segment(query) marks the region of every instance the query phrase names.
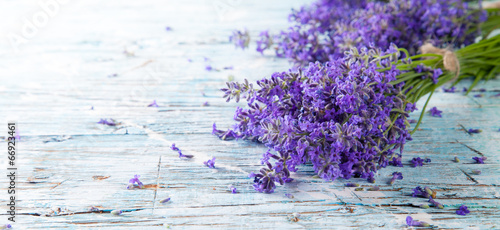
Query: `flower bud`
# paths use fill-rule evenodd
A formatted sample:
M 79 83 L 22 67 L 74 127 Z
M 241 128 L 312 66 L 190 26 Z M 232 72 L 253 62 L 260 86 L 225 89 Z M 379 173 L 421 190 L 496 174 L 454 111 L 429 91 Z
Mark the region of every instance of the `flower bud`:
M 167 198 L 160 200 L 160 203 L 164 204 L 162 203 L 168 203 L 166 202 L 170 201 L 171 198 Z
M 110 213 L 113 215 L 118 215 L 122 214 L 122 211 L 120 210 L 112 210 Z

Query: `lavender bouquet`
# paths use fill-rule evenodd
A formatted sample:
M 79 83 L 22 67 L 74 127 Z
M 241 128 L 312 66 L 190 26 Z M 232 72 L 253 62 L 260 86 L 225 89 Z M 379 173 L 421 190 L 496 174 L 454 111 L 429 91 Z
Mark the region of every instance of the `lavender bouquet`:
M 354 176 L 374 181 L 374 172 L 389 165 L 400 166 L 404 144 L 411 139 L 411 134 L 417 130 L 430 97 L 436 88 L 450 81 L 458 81 L 467 77 L 474 77 L 476 82 L 493 78 L 500 72 L 500 35 L 463 48 L 455 52 L 440 49 L 428 44 L 422 47 L 422 54 L 411 57 L 407 50 L 393 45 L 385 51 L 375 47 L 361 48 L 352 48 L 345 56 L 323 64 L 316 62 L 295 71 L 275 73 L 270 77 L 257 81 L 258 89 L 246 80 L 242 83 L 228 82 L 226 88 L 222 90 L 227 101 L 245 99 L 249 107 L 237 108 L 234 118 L 237 123 L 234 128 L 226 131 L 218 130 L 214 124 L 213 133 L 224 140 L 237 139 L 253 140 L 265 144 L 269 149 L 263 156 L 261 161 L 264 166 L 259 172 L 250 174 L 254 179 L 256 191 L 269 193 L 273 192 L 277 183 L 283 184 L 292 180 L 290 172 L 295 172 L 300 164 L 311 163 L 317 175 L 328 181 L 332 181 L 339 177 L 347 179 Z M 409 113 L 416 110 L 415 104 L 421 97 L 431 94 L 426 102 L 419 120 L 415 127 L 411 130 L 408 120 Z
M 311 5 L 292 12 L 288 19 L 294 24 L 287 30 L 275 35 L 270 35 L 268 31 L 262 31 L 257 42 L 257 51 L 262 52 L 267 49 L 274 49 L 277 57 L 285 57 L 292 61 L 296 66 L 304 66 L 311 62 L 324 62 L 342 57 L 344 53 L 354 47 L 359 49 L 373 44 L 382 49 L 388 49 L 391 43 L 408 50 L 411 55 L 417 54 L 418 48 L 429 41 L 436 46 L 444 46 L 459 47 L 472 44 L 483 28 L 484 34 L 500 23 L 500 19 L 493 17 L 481 26 L 487 18 L 487 12 L 461 0 L 392 0 L 388 2 L 381 2 L 362 0 L 351 1 L 335 0 L 319 0 Z M 235 44 L 239 45 L 248 43 L 239 42 L 235 40 Z

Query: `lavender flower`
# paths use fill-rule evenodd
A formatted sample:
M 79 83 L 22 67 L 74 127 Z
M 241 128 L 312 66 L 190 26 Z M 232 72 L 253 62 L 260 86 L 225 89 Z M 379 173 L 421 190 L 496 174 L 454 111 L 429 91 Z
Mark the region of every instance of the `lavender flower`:
M 443 112 L 439 110 L 435 107 L 431 108 L 429 111 L 431 114 L 431 116 L 438 117 L 442 117 L 441 113 Z
M 431 198 L 435 198 L 435 197 L 437 193 L 431 189 L 427 187 L 424 187 L 423 189 L 419 186 L 417 186 L 417 187 L 413 189 L 413 193 L 412 196 L 414 197 Z
M 121 215 L 123 213 L 122 210 L 112 210 L 110 213 L 113 215 Z
M 159 107 L 157 103 L 156 104 L 156 100 L 155 100 L 150 104 L 149 103 L 148 107 Z
M 443 88 L 444 92 L 449 93 L 455 93 L 456 88 L 452 86 L 451 88 L 447 89 Z
M 424 160 L 419 157 L 415 158 L 414 157 L 411 161 L 412 165 L 412 167 L 424 166 L 423 165 Z
M 358 187 L 361 186 L 357 183 L 346 183 L 345 186 L 348 187 Z
M 143 189 L 142 188 L 144 187 L 143 183 L 139 180 L 140 175 L 134 175 L 134 178 L 130 179 L 129 182 L 129 186 L 128 184 L 127 189 L 132 189 L 133 187 L 134 189 L 136 182 L 139 187 L 139 188 Z
M 484 160 L 485 160 L 488 158 L 484 156 L 481 157 L 473 157 L 472 160 L 473 158 L 476 162 L 474 163 L 480 164 L 484 164 Z
M 264 167 L 255 177 L 255 190 L 262 192 L 274 192 L 276 182 L 284 183 L 290 180 L 290 171 L 296 171 L 298 165 L 311 162 L 316 173 L 325 180 L 330 181 L 340 177 L 347 179 L 356 176 L 373 181 L 375 172 L 379 169 L 388 166 L 391 159 L 396 166 L 401 166 L 400 157 L 404 144 L 411 138 L 406 122 L 409 113 L 415 110 L 414 102 L 409 102 L 403 92 L 404 83 L 390 84 L 401 72 L 392 65 L 400 55 L 397 47 L 392 47 L 389 51 L 383 52 L 377 49 L 354 49 L 344 58 L 323 64 L 315 63 L 295 71 L 275 73 L 270 78 L 257 81 L 258 90 L 247 82 L 241 83 L 233 82 L 227 83 L 228 88 L 222 89 L 225 98 L 238 100 L 243 97 L 248 103 L 248 108 L 237 108 L 233 119 L 237 122 L 233 129 L 226 131 L 218 130 L 214 124 L 212 133 L 222 139 L 247 139 L 266 144 L 270 150 L 263 160 Z M 274 166 L 268 161 L 275 161 Z M 384 71 L 377 70 L 386 67 Z
M 393 176 L 390 181 L 389 184 L 389 185 L 393 185 L 396 180 L 402 180 L 403 178 L 403 176 L 401 172 L 395 172 L 392 174 Z
M 463 205 L 462 205 L 458 208 L 460 209 L 456 211 L 456 214 L 465 216 L 467 214 L 471 212 L 469 211 L 467 206 Z
M 231 193 L 235 194 L 239 192 L 237 190 L 234 186 L 230 186 L 229 189 L 231 192 Z
M 470 129 L 467 131 L 469 134 L 476 133 L 480 133 L 483 131 L 480 129 Z
M 208 160 L 208 161 L 203 162 L 207 167 L 211 168 L 215 168 L 215 159 L 216 159 L 214 156 L 213 158 Z
M 236 48 L 241 47 L 239 48 L 244 49 L 248 47 L 250 41 L 250 37 L 248 32 L 249 31 L 245 29 L 245 31 L 239 31 L 237 30 L 233 31 L 233 32 L 232 36 L 229 37 L 229 41 L 234 43 L 234 44 Z
M 401 157 L 394 157 L 391 159 L 393 160 L 388 163 L 390 164 L 397 167 L 403 167 L 402 160 L 401 162 Z
M 116 126 L 116 124 L 114 120 L 112 119 L 109 120 L 109 121 L 106 119 L 100 119 L 100 121 L 96 123 L 110 126 Z
M 406 222 L 408 226 L 423 227 L 428 227 L 431 225 L 425 222 L 413 220 L 414 219 L 410 216 L 408 216 L 407 215 Z
M 443 205 L 433 199 L 432 197 L 433 196 L 429 197 L 429 202 L 431 203 L 436 207 L 440 209 L 443 209 L 444 207 Z
M 483 94 L 476 94 L 472 96 L 478 98 L 483 97 Z
M 324 62 L 334 60 L 353 47 L 360 48 L 372 44 L 387 50 L 392 42 L 409 50 L 410 54 L 416 54 L 423 42 L 430 40 L 437 46 L 450 45 L 457 47 L 474 43 L 474 38 L 478 36 L 479 32 L 477 28 L 480 23 L 486 20 L 486 12 L 482 10 L 477 10 L 460 0 L 391 0 L 387 2 L 362 0 L 345 1 L 341 0 L 318 0 L 312 4 L 293 11 L 288 18 L 293 23 L 288 29 L 273 36 L 264 31 L 257 43 L 259 52 L 268 49 L 275 48 L 277 57 L 285 57 L 293 61 L 296 65 L 303 66 L 315 61 Z
M 284 194 L 287 198 L 292 199 L 295 197 L 291 194 L 287 193 Z
M 262 31 L 259 35 L 259 40 L 256 41 L 257 45 L 257 46 L 256 50 L 262 54 L 263 54 L 263 51 L 270 48 L 273 44 L 273 40 L 271 36 L 269 34 L 267 30 L 266 31 Z
M 160 203 L 164 204 L 165 203 L 169 202 L 171 200 L 170 196 L 169 198 L 167 198 L 160 200 Z
M 209 71 L 213 70 L 212 66 L 208 65 L 206 65 L 205 70 Z
M 181 150 L 178 150 L 179 158 L 188 158 L 189 159 L 195 157 L 193 155 L 183 154 Z

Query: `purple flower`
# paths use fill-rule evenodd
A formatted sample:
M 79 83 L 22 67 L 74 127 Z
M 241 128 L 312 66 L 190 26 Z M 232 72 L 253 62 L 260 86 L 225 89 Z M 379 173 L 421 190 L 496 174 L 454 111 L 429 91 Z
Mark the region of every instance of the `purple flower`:
M 287 198 L 292 199 L 295 197 L 291 194 L 287 193 L 284 194 Z
M 110 213 L 113 215 L 119 215 L 123 213 L 123 211 L 121 210 L 112 210 Z
M 174 145 L 176 144 L 174 143 L 173 142 L 170 148 L 175 151 L 179 151 L 180 149 Z
M 159 107 L 156 102 L 156 100 L 154 100 L 150 105 L 149 103 L 148 107 Z
M 234 186 L 230 186 L 229 189 L 231 192 L 231 193 L 235 194 L 239 192 L 237 190 Z
M 255 88 L 246 81 L 242 83 L 228 82 L 227 87 L 222 90 L 227 101 L 245 99 L 248 107 L 237 107 L 233 118 L 237 123 L 228 131 L 218 130 L 214 123 L 212 133 L 222 139 L 234 139 L 239 138 L 265 144 L 270 150 L 263 158 L 262 164 L 268 165 L 255 174 L 254 189 L 260 192 L 273 192 L 277 181 L 281 184 L 291 180 L 289 171 L 296 171 L 298 166 L 310 162 L 316 174 L 327 181 L 332 181 L 340 177 L 346 179 L 354 176 L 373 181 L 376 171 L 389 165 L 402 166 L 401 157 L 396 151 L 402 152 L 404 144 L 411 139 L 410 131 L 406 121 L 409 113 L 415 110 L 414 102 L 405 103 L 403 84 L 391 84 L 401 72 L 390 63 L 396 62 L 400 52 L 393 46 L 392 49 L 384 52 L 377 49 L 352 49 L 344 58 L 325 63 L 311 63 L 307 68 L 299 68 L 300 74 L 296 71 L 274 73 L 271 77 L 257 81 Z M 390 57 L 381 61 L 375 59 L 374 54 Z M 387 68 L 382 73 L 379 68 Z
M 233 66 L 228 66 L 223 68 L 225 70 L 232 70 L 233 68 Z
M 178 152 L 179 156 L 179 158 L 192 158 L 195 156 L 191 155 L 187 155 L 183 154 L 181 150 L 177 147 L 176 148 L 175 143 L 172 143 L 171 148 L 170 146 L 171 150 L 176 151 Z
M 467 214 L 471 212 L 469 211 L 467 206 L 463 205 L 462 204 L 456 212 L 456 214 L 465 216 Z
M 245 29 L 245 31 L 242 31 L 234 30 L 232 35 L 229 37 L 229 41 L 234 43 L 235 47 L 238 48 L 244 49 L 248 47 L 250 40 L 250 36 L 248 32 L 249 31 Z
M 414 219 L 410 216 L 408 216 L 407 215 L 406 222 L 408 226 L 423 227 L 428 227 L 431 225 L 425 222 L 413 220 Z
M 438 82 L 439 75 L 440 77 L 443 73 L 443 71 L 442 70 L 438 68 L 439 69 L 434 69 L 433 72 L 432 79 L 434 84 L 437 84 Z
M 393 185 L 396 180 L 402 180 L 403 178 L 403 176 L 401 172 L 393 172 L 392 176 L 393 174 L 393 176 L 389 183 L 391 185 Z
M 160 203 L 163 203 L 161 204 L 169 202 L 171 200 L 170 196 L 169 198 L 167 198 L 160 200 Z
M 205 70 L 209 71 L 213 70 L 212 66 L 208 65 L 206 65 Z
M 134 175 L 134 178 L 130 179 L 129 182 L 129 186 L 128 184 L 127 189 L 131 189 L 134 188 L 134 187 L 137 182 L 137 185 L 141 188 L 143 188 L 143 184 L 139 179 L 140 175 Z
M 481 157 L 473 157 L 472 160 L 473 158 L 476 162 L 474 163 L 480 164 L 484 164 L 484 160 L 485 160 L 488 158 L 484 156 Z
M 444 92 L 449 93 L 455 93 L 456 88 L 452 86 L 451 88 L 447 89 L 443 87 Z
M 100 121 L 96 123 L 110 126 L 116 126 L 116 124 L 113 119 L 110 119 L 109 121 L 106 119 L 100 119 Z
M 172 28 L 169 26 L 168 26 L 164 28 L 166 29 L 164 30 L 168 31 L 172 31 Z
M 391 159 L 393 160 L 388 163 L 390 164 L 397 167 L 403 167 L 402 160 L 401 162 L 401 157 L 394 157 Z
M 486 20 L 486 11 L 474 9 L 471 5 L 460 0 L 419 0 L 383 1 L 355 0 L 351 1 L 337 0 L 319 0 L 293 11 L 289 16 L 291 24 L 288 29 L 271 36 L 267 31 L 263 31 L 257 41 L 257 51 L 261 52 L 266 49 L 274 49 L 277 57 L 286 57 L 299 66 L 306 66 L 317 61 L 323 63 L 343 56 L 345 51 L 355 48 L 374 46 L 388 49 L 392 43 L 407 49 L 411 55 L 416 54 L 423 42 L 430 40 L 437 46 L 449 45 L 457 47 L 474 43 L 474 38 L 480 34 L 477 25 Z M 436 83 L 436 79 L 436 74 L 431 75 Z
M 179 158 L 188 158 L 189 159 L 195 157 L 193 155 L 183 154 L 181 150 L 178 150 Z
M 203 162 L 207 167 L 211 168 L 215 168 L 215 159 L 216 159 L 214 156 L 213 158 L 207 161 Z
M 431 116 L 438 117 L 442 117 L 441 113 L 443 112 L 439 110 L 435 107 L 431 108 L 429 111 L 431 114 Z
M 490 97 L 500 97 L 500 93 L 498 93 L 492 96 Z
M 483 94 L 477 94 L 472 97 L 480 98 L 478 97 L 483 97 Z
M 480 133 L 483 131 L 480 129 L 470 129 L 467 131 L 469 134 L 476 133 Z
M 415 158 L 414 157 L 411 161 L 412 165 L 412 167 L 424 166 L 423 165 L 424 160 L 419 157 Z
M 269 34 L 268 31 L 262 31 L 259 35 L 259 40 L 256 41 L 257 45 L 257 46 L 256 50 L 262 54 L 263 54 L 263 51 L 267 49 L 270 49 L 273 44 L 273 42 L 272 38 Z

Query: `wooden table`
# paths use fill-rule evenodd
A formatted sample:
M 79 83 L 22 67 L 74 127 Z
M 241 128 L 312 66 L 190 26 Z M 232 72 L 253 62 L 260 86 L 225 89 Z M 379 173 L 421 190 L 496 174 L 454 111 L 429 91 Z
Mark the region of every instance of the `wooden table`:
M 285 59 L 275 59 L 271 53 L 257 54 L 253 41 L 248 51 L 237 50 L 227 40 L 233 29 L 247 28 L 254 37 L 263 29 L 278 31 L 287 27 L 287 16 L 292 7 L 298 7 L 310 1 L 247 1 L 237 0 L 197 1 L 146 1 L 123 0 L 118 2 L 90 0 L 59 3 L 42 27 L 43 16 L 37 16 L 44 9 L 35 3 L 1 0 L 0 16 L 5 23 L 0 30 L 7 37 L 0 42 L 0 100 L 1 136 L 7 136 L 7 121 L 17 121 L 21 139 L 18 144 L 16 206 L 17 211 L 15 229 L 136 229 L 193 228 L 280 229 L 405 228 L 407 215 L 444 229 L 476 228 L 481 229 L 500 229 L 499 112 L 499 97 L 491 97 L 500 92 L 500 80 L 494 80 L 479 85 L 485 92 L 476 91 L 467 96 L 462 93 L 435 93 L 429 108 L 436 106 L 443 111 L 443 118 L 425 116 L 421 129 L 405 147 L 404 168 L 388 167 L 377 172 L 377 184 L 381 191 L 358 191 L 344 186 L 343 178 L 330 183 L 314 177 L 312 166 L 302 166 L 293 176 L 294 182 L 277 188 L 274 194 L 262 194 L 254 191 L 248 174 L 259 169 L 260 156 L 266 149 L 263 145 L 242 141 L 222 141 L 211 134 L 213 122 L 222 128 L 230 128 L 235 108 L 245 104 L 225 103 L 219 90 L 229 79 L 254 81 L 269 76 L 274 72 L 288 70 L 291 66 Z M 422 209 L 417 206 L 428 202 L 423 198 L 415 198 L 410 195 L 415 186 L 428 186 L 438 192 L 436 199 L 444 205 L 445 209 Z M 0 224 L 7 224 L 8 177 L 0 177 L 2 210 Z M 39 26 L 29 39 L 23 36 L 24 17 L 32 21 L 36 15 Z M 126 190 L 128 180 L 138 173 L 146 189 Z M 413 157 L 430 158 L 432 163 L 412 169 L 409 162 Z M 173 142 L 185 153 L 194 155 L 194 159 L 179 159 L 178 154 L 169 148 Z M 405 177 L 391 186 L 387 183 L 393 171 L 401 171 Z M 461 204 L 467 205 L 472 213 L 461 217 L 454 213 Z M 112 118 L 120 123 L 114 127 L 97 124 L 101 118 Z M 216 157 L 216 169 L 210 169 L 202 164 L 212 156 Z M 489 157 L 485 164 L 474 164 L 472 158 L 481 155 Z M 482 129 L 483 133 L 470 135 L 461 127 Z M 15 34 L 26 39 L 14 46 L 9 40 Z M 373 186 L 363 179 L 349 179 L 365 188 Z M 2 171 L 7 172 L 6 150 L 2 150 Z M 110 210 L 124 210 L 121 216 L 110 215 Z M 289 218 L 294 212 L 300 214 L 297 223 Z M 230 194 L 228 186 L 235 186 L 240 193 Z M 171 202 L 162 204 L 158 201 L 171 196 Z M 470 85 L 471 81 L 463 81 L 459 88 Z M 88 211 L 92 206 L 99 209 L 102 213 Z M 155 99 L 159 107 L 147 107 Z M 481 175 L 473 175 L 471 170 L 481 170 Z M 460 163 L 453 163 L 454 156 L 459 156 Z M 216 70 L 204 70 L 208 64 Z M 484 97 L 472 97 L 480 92 Z

